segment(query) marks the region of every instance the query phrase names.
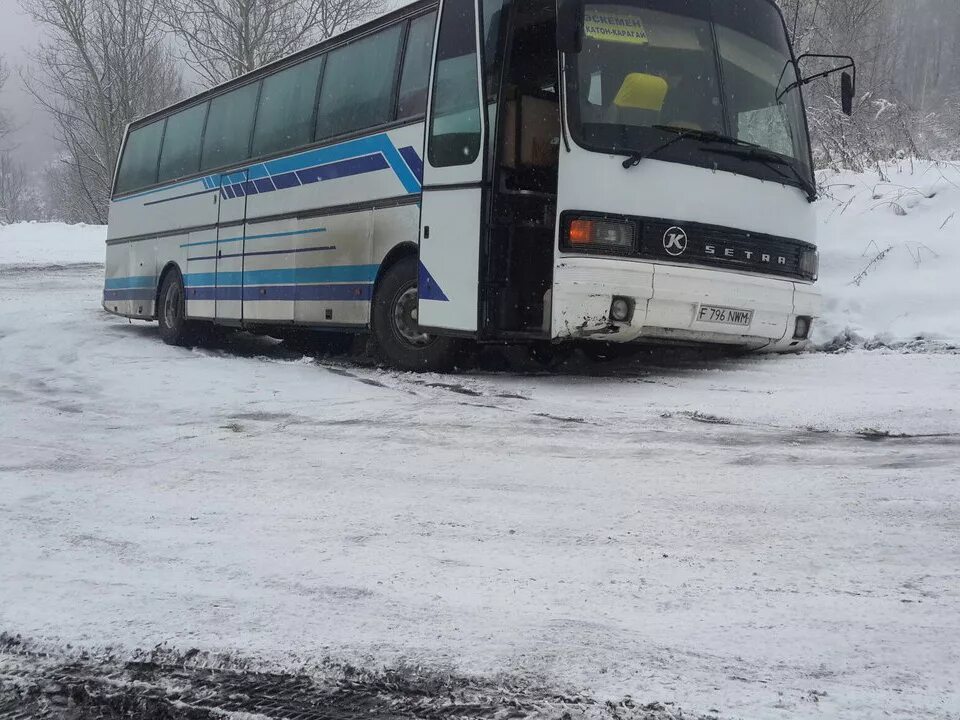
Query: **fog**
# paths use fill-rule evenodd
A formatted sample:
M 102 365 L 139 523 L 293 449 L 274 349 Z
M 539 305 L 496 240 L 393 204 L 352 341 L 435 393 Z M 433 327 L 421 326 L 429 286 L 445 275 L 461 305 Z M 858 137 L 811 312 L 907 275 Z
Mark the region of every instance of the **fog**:
M 23 84 L 17 71 L 29 61 L 29 53 L 39 41 L 41 33 L 38 27 L 20 8 L 16 0 L 0 0 L 0 52 L 5 58 L 10 67 L 11 75 L 7 84 L 0 93 L 0 107 L 7 111 L 18 129 L 8 141 L 16 158 L 34 168 L 53 158 L 57 151 L 56 142 L 51 139 L 52 125 L 46 115 L 38 109 L 32 97 Z

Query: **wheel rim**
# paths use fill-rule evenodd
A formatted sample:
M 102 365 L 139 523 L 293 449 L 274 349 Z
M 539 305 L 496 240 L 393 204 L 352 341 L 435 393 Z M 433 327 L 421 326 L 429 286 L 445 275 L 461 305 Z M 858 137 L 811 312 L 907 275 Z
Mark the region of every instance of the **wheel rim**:
M 182 303 L 182 291 L 179 282 L 172 282 L 167 288 L 164 296 L 162 313 L 165 325 L 171 328 L 176 327 L 180 318 Z
M 403 342 L 411 346 L 421 348 L 429 345 L 436 339 L 430 335 L 421 331 L 418 322 L 418 300 L 417 289 L 415 285 L 411 285 L 397 294 L 393 303 L 392 322 L 392 328 L 396 337 Z

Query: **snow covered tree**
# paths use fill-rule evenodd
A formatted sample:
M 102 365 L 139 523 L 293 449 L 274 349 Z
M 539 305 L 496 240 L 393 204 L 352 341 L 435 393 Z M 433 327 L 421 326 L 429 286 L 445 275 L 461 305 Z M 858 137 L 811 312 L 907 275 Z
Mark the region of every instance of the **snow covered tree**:
M 22 73 L 24 82 L 41 107 L 52 116 L 57 135 L 65 150 L 60 160 L 68 170 L 60 181 L 68 181 L 72 220 L 104 224 L 113 174 L 125 125 L 136 118 L 178 100 L 182 93 L 181 75 L 165 44 L 154 0 L 21 0 L 24 9 L 46 33 L 33 56 L 33 68 Z
M 836 84 L 822 80 L 805 89 L 810 112 L 810 123 L 818 164 L 861 168 L 881 160 L 903 155 L 960 156 L 960 9 L 960 4 L 953 0 L 780 0 L 798 54 L 809 52 L 852 54 L 858 61 L 858 94 L 854 118 L 846 118 L 840 111 Z
M 0 144 L 2 144 L 7 135 L 11 132 L 11 122 L 4 108 L 0 105 Z M 6 82 L 9 78 L 9 70 L 2 55 L 0 55 L 0 91 L 1 93 Z
M 10 151 L 1 151 L 0 156 L 0 225 L 38 219 L 40 209 L 35 185 L 27 172 L 24 164 L 13 159 Z
M 382 11 L 385 0 L 159 0 L 165 25 L 174 33 L 183 49 L 182 57 L 207 85 L 215 85 L 243 74 L 361 22 Z

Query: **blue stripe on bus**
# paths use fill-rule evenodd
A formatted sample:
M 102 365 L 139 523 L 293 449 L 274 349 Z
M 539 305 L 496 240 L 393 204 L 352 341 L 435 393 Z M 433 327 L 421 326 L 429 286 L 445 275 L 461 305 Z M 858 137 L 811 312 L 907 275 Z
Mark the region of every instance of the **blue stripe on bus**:
M 211 273 L 187 273 L 184 277 L 186 287 L 241 285 L 249 286 L 266 285 L 323 283 L 330 282 L 373 282 L 376 278 L 379 265 L 343 265 L 300 268 L 290 268 Z
M 134 199 L 142 198 L 147 196 L 177 188 L 186 186 L 197 183 L 201 183 L 206 186 L 205 178 L 199 178 L 188 180 L 156 188 L 120 198 L 115 199 L 114 202 L 122 202 Z
M 333 282 L 374 282 L 379 266 L 375 265 L 345 265 L 343 266 L 327 266 L 303 268 L 272 269 L 266 270 L 250 270 L 243 273 L 243 285 L 299 284 Z
M 423 162 L 416 150 L 411 146 L 407 146 L 399 149 L 400 154 L 420 184 L 422 182 Z
M 210 272 L 208 273 L 189 273 L 183 276 L 186 287 L 204 286 L 217 284 L 217 272 Z M 242 276 L 241 272 L 219 272 L 221 284 L 241 284 L 242 280 Z
M 269 285 L 249 287 L 231 286 L 187 288 L 186 295 L 187 300 L 205 300 L 284 301 L 371 301 L 373 288 L 373 283 L 339 283 L 333 284 L 290 285 Z
M 326 232 L 326 228 L 315 228 L 311 229 L 254 235 L 229 237 L 230 238 L 221 238 L 218 240 L 202 241 L 180 244 L 180 248 L 208 245 L 212 245 L 219 243 L 235 242 L 245 240 L 252 240 L 292 236 Z
M 205 256 L 188 258 L 188 262 L 196 262 L 220 259 L 250 257 L 273 255 L 296 254 L 307 252 L 315 252 L 336 250 L 336 246 L 313 246 L 313 247 L 252 252 L 243 252 Z
M 199 183 L 209 190 L 220 188 L 222 197 L 230 199 L 248 194 L 259 194 L 320 181 L 391 168 L 406 191 L 412 195 L 421 191 L 422 161 L 413 146 L 406 146 L 399 152 L 386 133 L 375 135 L 279 158 L 263 163 L 258 163 L 225 175 L 210 175 L 118 198 L 116 202 L 131 200 L 182 186 Z
M 311 183 L 366 173 L 388 168 L 388 162 L 381 153 L 367 155 L 299 170 L 295 172 L 302 184 L 311 184 Z
M 154 287 L 156 280 L 155 276 L 132 276 L 128 277 L 109 278 L 105 280 L 105 289 L 115 290 L 139 288 L 150 288 Z

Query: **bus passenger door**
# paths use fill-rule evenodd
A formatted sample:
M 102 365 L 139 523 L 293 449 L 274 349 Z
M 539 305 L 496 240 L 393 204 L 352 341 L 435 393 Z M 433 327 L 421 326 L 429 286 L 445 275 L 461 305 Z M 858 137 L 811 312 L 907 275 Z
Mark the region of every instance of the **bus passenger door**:
M 245 238 L 247 171 L 242 170 L 234 173 L 221 175 L 220 182 L 221 189 L 216 251 L 216 319 L 230 322 L 243 320 L 243 281 Z
M 419 322 L 421 327 L 459 331 L 472 334 L 478 331 L 478 306 L 481 224 L 484 195 L 482 188 L 485 138 L 485 117 L 481 110 L 481 78 L 479 57 L 478 8 L 476 0 L 442 0 L 434 53 L 427 118 L 421 213 L 418 290 L 419 296 Z

